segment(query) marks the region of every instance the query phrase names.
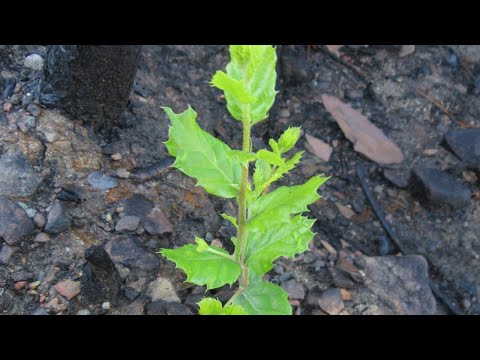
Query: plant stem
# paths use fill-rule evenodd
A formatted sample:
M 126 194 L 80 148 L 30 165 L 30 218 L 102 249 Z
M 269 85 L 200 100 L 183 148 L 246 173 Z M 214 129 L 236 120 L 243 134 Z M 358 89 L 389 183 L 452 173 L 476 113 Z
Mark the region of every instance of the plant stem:
M 240 287 L 242 288 L 248 286 L 248 273 L 245 269 L 245 256 L 247 243 L 246 224 L 247 220 L 246 197 L 248 182 L 248 163 L 242 169 L 242 175 L 239 194 L 238 195 L 238 208 L 239 206 L 238 217 L 237 244 L 235 254 L 236 261 L 240 264 L 242 271 L 239 279 Z M 243 110 L 243 151 L 250 152 L 250 135 L 251 129 L 250 106 L 246 104 Z

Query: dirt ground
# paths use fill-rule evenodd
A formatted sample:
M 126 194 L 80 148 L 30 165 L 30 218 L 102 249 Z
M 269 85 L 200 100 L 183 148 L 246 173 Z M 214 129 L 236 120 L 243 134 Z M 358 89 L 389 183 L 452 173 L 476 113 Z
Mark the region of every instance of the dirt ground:
M 310 251 L 293 259 L 280 259 L 268 277 L 288 290 L 295 314 L 369 314 L 450 313 L 449 309 L 431 295 L 427 281 L 433 281 L 451 303 L 467 314 L 480 314 L 480 208 L 478 197 L 473 196 L 470 205 L 457 210 L 432 204 L 402 185 L 413 167 L 430 167 L 445 171 L 460 161 L 441 144 L 444 135 L 455 129 L 480 127 L 480 68 L 478 64 L 466 62 L 448 46 L 417 46 L 413 54 L 400 58 L 398 46 L 348 46 L 341 48 L 341 62 L 320 46 L 279 46 L 278 95 L 268 120 L 253 128 L 254 150 L 267 146 L 269 137 L 277 138 L 289 126 L 302 126 L 302 132 L 323 140 L 334 148 L 328 163 L 306 150 L 301 165 L 277 185 L 291 185 L 305 182 L 311 175 L 324 173 L 332 178 L 320 190 L 322 199 L 310 207 L 310 216 L 318 219 L 313 229 L 316 234 Z M 241 148 L 241 125 L 230 117 L 220 92 L 208 84 L 212 75 L 228 63 L 228 46 L 144 46 L 133 92 L 121 126 L 97 134 L 84 122 L 65 118 L 57 110 L 40 107 L 37 115 L 23 100 L 28 94 L 35 99 L 35 77 L 23 70 L 23 57 L 13 56 L 2 62 L 2 78 L 17 77 L 17 104 L 9 98 L 0 102 L 13 105 L 0 122 L 0 155 L 5 156 L 21 151 L 40 180 L 33 194 L 7 193 L 1 195 L 29 209 L 38 225 L 20 241 L 10 246 L 0 239 L 4 259 L 0 266 L 0 310 L 5 314 L 194 314 L 196 302 L 204 296 L 204 289 L 184 283 L 185 276 L 170 263 L 156 254 L 159 249 L 193 242 L 195 234 L 209 241 L 218 240 L 228 249 L 234 229 L 217 215 L 223 212 L 234 214 L 234 203 L 207 194 L 179 171 L 161 167 L 168 155 L 163 142 L 167 140 L 168 121 L 160 107 L 167 106 L 180 113 L 190 104 L 198 114 L 199 125 L 234 148 Z M 360 111 L 398 145 L 405 156 L 405 162 L 394 167 L 381 166 L 357 153 L 322 103 L 322 94 L 333 95 Z M 85 250 L 92 245 L 104 246 L 118 269 L 120 292 L 114 296 L 88 296 L 85 283 L 86 265 Z M 368 183 L 387 219 L 410 256 L 401 257 L 374 213 L 360 185 L 355 169 L 358 164 L 364 164 Z M 46 230 L 33 213 L 42 214 L 47 221 L 54 220 L 50 214 L 58 202 L 68 224 L 57 233 Z M 88 176 L 95 170 L 110 176 L 116 185 L 106 191 L 92 186 Z M 480 191 L 478 172 L 466 169 L 456 176 L 475 194 Z M 140 223 L 119 231 L 116 224 L 126 216 L 140 218 Z M 228 299 L 233 290 L 226 287 L 210 293 L 222 300 Z M 31 46 L 22 51 L 44 54 L 46 47 Z M 152 172 L 151 164 L 157 164 L 156 177 L 132 176 Z M 148 223 L 154 207 L 164 215 Z M 301 136 L 295 151 L 305 150 L 305 136 Z M 338 289 L 343 304 L 337 306 L 333 300 Z M 30 115 L 35 117 L 35 125 L 23 127 Z M 45 230 L 50 239 L 44 242 L 36 238 Z M 67 193 L 78 197 L 79 201 L 64 201 Z M 394 174 L 394 183 L 383 174 L 386 169 Z M 346 215 L 339 210 L 343 206 L 353 210 Z M 387 279 L 389 271 L 396 276 Z

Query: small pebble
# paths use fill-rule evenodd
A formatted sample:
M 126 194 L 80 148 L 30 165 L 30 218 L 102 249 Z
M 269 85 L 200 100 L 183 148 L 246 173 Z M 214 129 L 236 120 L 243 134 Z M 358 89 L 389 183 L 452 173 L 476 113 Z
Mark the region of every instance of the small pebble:
M 10 103 L 5 103 L 3 106 L 3 110 L 8 113 L 12 111 L 13 107 L 14 106 Z
M 78 311 L 77 314 L 78 315 L 91 315 L 91 314 L 90 310 L 86 309 L 82 309 Z
M 33 218 L 35 226 L 40 229 L 44 227 L 46 223 L 46 219 L 44 215 L 42 213 L 38 212 L 37 212 Z
M 111 306 L 110 302 L 104 302 L 102 305 L 102 309 L 104 310 L 108 310 L 112 307 Z
M 111 158 L 116 161 L 118 161 L 122 159 L 122 155 L 120 153 L 116 153 L 112 155 L 111 154 Z
M 218 239 L 214 239 L 211 243 L 212 246 L 217 246 L 215 247 L 223 248 L 223 246 L 222 242 Z
M 25 209 L 25 210 L 29 218 L 34 218 L 37 212 L 37 210 L 32 208 L 29 208 Z
M 428 156 L 433 156 L 438 153 L 438 149 L 426 149 L 423 151 L 423 155 Z
M 32 313 L 31 315 L 41 316 L 45 316 L 50 314 L 46 310 L 42 308 L 39 308 L 37 309 L 33 312 Z
M 118 169 L 116 172 L 118 177 L 126 179 L 130 177 L 130 172 L 125 169 L 121 168 L 123 169 Z
M 29 284 L 29 289 L 34 290 L 36 290 L 38 286 L 39 286 L 41 282 L 40 281 L 36 281 Z
M 29 281 L 19 281 L 14 284 L 14 287 L 15 291 L 19 291 L 26 286 L 27 286 L 28 282 Z
M 27 56 L 24 61 L 24 66 L 31 69 L 35 71 L 39 71 L 43 69 L 44 65 L 44 60 L 40 55 L 36 54 L 32 54 L 32 55 Z
M 51 239 L 49 235 L 46 233 L 42 232 L 38 234 L 37 234 L 35 238 L 34 237 L 34 242 L 41 243 L 45 243 L 50 241 Z

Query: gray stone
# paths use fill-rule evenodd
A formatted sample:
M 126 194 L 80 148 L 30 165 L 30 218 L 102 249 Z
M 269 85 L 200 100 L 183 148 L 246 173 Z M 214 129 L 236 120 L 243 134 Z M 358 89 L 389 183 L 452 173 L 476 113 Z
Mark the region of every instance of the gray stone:
M 123 232 L 134 231 L 138 226 L 140 222 L 140 218 L 135 216 L 123 216 L 117 223 L 115 227 L 115 230 L 119 232 Z
M 418 168 L 412 169 L 412 176 L 410 180 L 410 184 L 413 194 L 425 198 L 432 203 L 438 205 L 447 204 L 456 209 L 462 208 L 468 206 L 471 200 L 471 193 L 468 187 L 451 175 L 445 172 L 436 169 L 428 168 Z
M 42 180 L 33 169 L 25 156 L 22 153 L 18 152 L 14 154 L 5 154 L 0 157 L 0 195 L 9 196 L 15 196 L 24 197 L 33 195 L 38 187 Z
M 26 212 L 29 217 L 30 218 L 34 218 L 35 214 L 36 216 L 37 210 L 32 208 L 28 208 L 24 210 L 26 211 Z
M 144 216 L 150 212 L 150 210 L 154 208 L 154 203 L 141 194 L 134 194 L 133 196 L 125 200 L 124 203 L 125 213 L 128 215 L 138 216 L 143 220 Z
M 168 279 L 159 277 L 150 283 L 148 287 L 148 294 L 152 301 L 153 302 L 159 301 L 161 300 L 167 302 L 181 302 L 178 296 L 172 283 Z
M 318 303 L 321 309 L 330 315 L 336 315 L 340 313 L 343 309 L 344 305 L 342 297 L 341 290 L 337 288 L 333 288 L 327 290 L 323 292 L 318 301 Z
M 33 116 L 27 116 L 24 120 L 25 125 L 29 128 L 34 128 L 36 125 L 36 118 Z
M 31 313 L 31 315 L 42 316 L 44 316 L 49 315 L 48 311 L 46 309 L 42 308 L 37 308 L 36 310 Z
M 33 104 L 28 105 L 27 110 L 31 114 L 36 117 L 40 115 L 42 109 L 37 105 L 32 103 Z
M 76 315 L 87 316 L 87 315 L 91 315 L 91 311 L 87 309 L 82 309 L 78 311 Z
M 282 283 L 281 286 L 285 291 L 289 293 L 289 298 L 303 300 L 305 297 L 305 290 L 302 284 L 298 283 L 296 280 L 292 279 Z
M 45 61 L 44 61 L 43 57 L 37 54 L 34 54 L 27 56 L 24 61 L 24 66 L 31 69 L 35 71 L 40 71 L 43 69 Z
M 480 46 L 478 45 L 447 45 L 451 48 L 463 59 L 468 62 L 473 63 L 480 63 Z
M 173 225 L 165 215 L 161 209 L 155 207 L 149 211 L 146 215 L 143 220 L 143 227 L 147 233 L 154 236 L 159 235 L 166 233 L 173 233 Z
M 21 270 L 11 274 L 11 277 L 14 282 L 25 281 L 23 280 L 29 281 L 34 279 L 34 274 L 23 270 Z
M 155 301 L 157 302 L 153 302 L 146 305 L 146 311 L 147 315 L 166 315 L 166 303 L 163 301 Z
M 369 296 L 359 294 L 355 300 L 368 304 L 372 309 L 369 313 L 376 314 L 417 315 L 435 314 L 436 310 L 436 302 L 429 285 L 428 270 L 428 266 L 426 261 L 421 255 L 411 255 L 407 256 L 399 256 L 365 257 L 366 266 L 365 271 L 366 276 L 365 285 L 368 289 L 365 293 Z
M 457 130 L 449 133 L 444 136 L 445 143 L 449 148 L 458 158 L 466 163 L 473 165 L 480 169 L 480 129 L 477 128 L 473 129 L 469 129 Z
M 116 180 L 100 172 L 93 172 L 88 176 L 87 180 L 91 186 L 103 191 L 104 190 L 110 189 L 116 187 L 118 184 Z
M 32 219 L 30 219 L 24 209 L 16 203 L 8 199 L 0 197 L 0 238 L 3 238 L 7 244 L 14 245 L 18 243 L 23 239 L 34 234 L 35 228 Z
M 68 215 L 64 206 L 60 201 L 55 201 L 49 213 L 47 218 L 47 222 L 45 226 L 45 232 L 52 234 L 57 234 L 62 232 L 66 230 L 70 227 L 71 223 L 71 219 L 69 215 Z
M 115 264 L 119 264 L 127 267 L 140 269 L 146 271 L 151 271 L 155 269 L 161 264 L 158 256 L 146 250 L 139 242 L 139 241 L 132 237 L 116 237 L 110 241 L 105 245 L 105 249 L 108 253 Z
M 9 262 L 12 256 L 18 249 L 18 248 L 7 245 L 3 245 L 0 249 L 0 265 L 7 265 Z
M 186 306 L 185 305 L 178 302 L 171 302 L 165 304 L 167 315 L 193 315 L 193 312 Z
M 8 119 L 6 114 L 1 108 L 0 110 L 0 124 L 1 126 L 5 126 L 8 125 Z

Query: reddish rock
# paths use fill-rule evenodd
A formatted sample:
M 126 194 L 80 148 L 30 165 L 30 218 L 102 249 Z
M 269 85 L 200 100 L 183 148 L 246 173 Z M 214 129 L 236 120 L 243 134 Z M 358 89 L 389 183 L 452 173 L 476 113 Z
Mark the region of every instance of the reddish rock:
M 325 291 L 321 296 L 318 301 L 320 308 L 324 311 L 330 315 L 337 315 L 343 310 L 344 306 L 341 290 L 337 288 L 333 288 Z
M 28 284 L 28 281 L 19 281 L 14 284 L 14 288 L 16 291 L 20 291 L 23 288 Z
M 80 290 L 80 281 L 66 280 L 55 285 L 55 290 L 61 295 L 65 297 L 69 300 L 70 300 L 79 294 Z
M 173 232 L 173 225 L 165 215 L 161 209 L 155 207 L 149 211 L 149 212 L 145 217 L 143 221 L 143 227 L 147 233 L 154 236 Z
M 8 113 L 12 111 L 13 107 L 14 106 L 10 103 L 5 103 L 3 106 L 3 110 Z

